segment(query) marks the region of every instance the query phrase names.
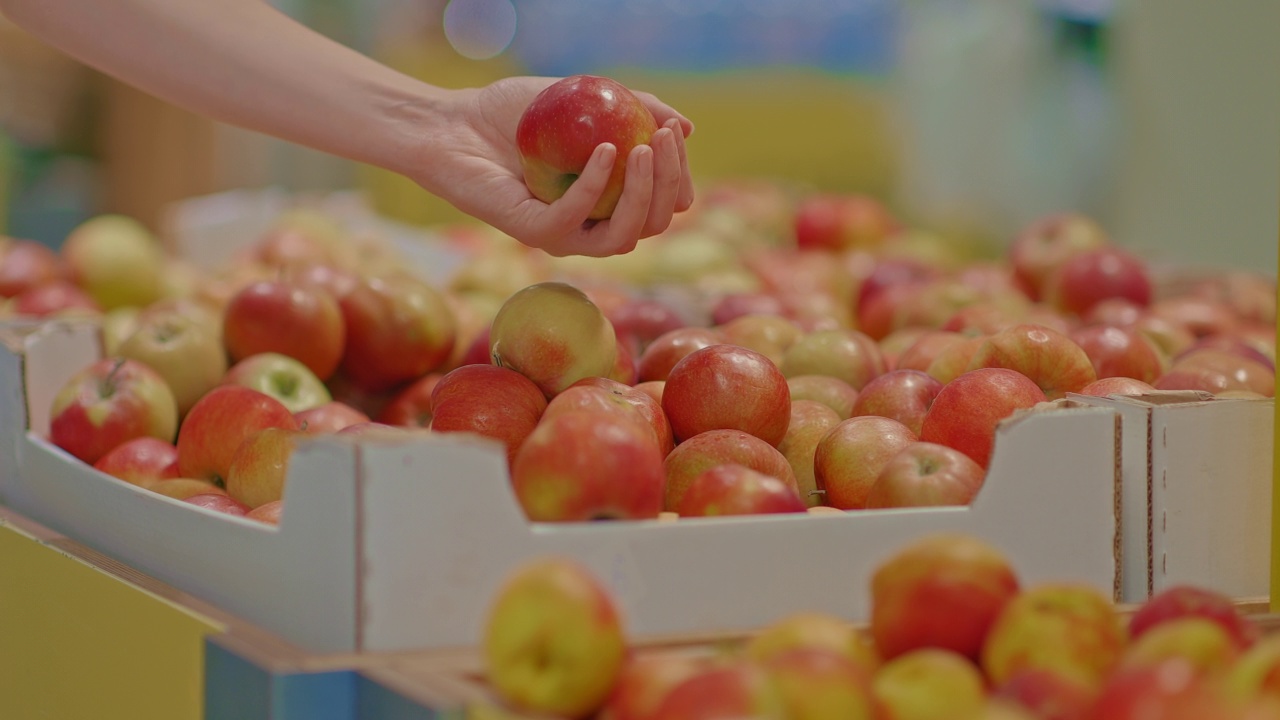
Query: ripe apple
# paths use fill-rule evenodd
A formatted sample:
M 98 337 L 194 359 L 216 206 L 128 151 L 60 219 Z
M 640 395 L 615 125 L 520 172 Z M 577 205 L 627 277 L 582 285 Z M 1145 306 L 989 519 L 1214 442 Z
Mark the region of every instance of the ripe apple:
M 802 198 L 795 209 L 794 232 L 797 247 L 802 250 L 824 250 L 877 249 L 892 235 L 900 229 L 899 223 L 880 200 L 867 195 L 844 193 L 818 193 Z
M 945 720 L 951 718 L 967 717 L 981 710 L 986 700 L 986 686 L 982 674 L 971 660 L 951 650 L 933 647 L 910 650 L 887 661 L 877 672 L 872 681 L 871 690 L 878 710 L 877 720 Z
M 585 717 L 602 706 L 616 682 L 625 660 L 626 644 L 620 614 L 609 592 L 591 572 L 570 559 L 551 557 L 526 562 L 503 581 L 486 616 L 481 647 L 487 683 L 507 703 L 520 710 L 572 718 Z
M 797 649 L 821 649 L 842 655 L 869 676 L 880 666 L 881 660 L 869 636 L 845 619 L 821 612 L 803 611 L 789 614 L 767 625 L 747 642 L 743 650 L 744 656 L 753 661 L 764 663 L 775 657 Z
M 12 314 L 23 317 L 92 316 L 102 314 L 103 308 L 82 289 L 68 281 L 62 280 L 55 280 L 28 288 L 12 298 L 9 303 Z
M 638 358 L 651 341 L 665 333 L 685 326 L 685 321 L 669 304 L 652 298 L 632 298 L 605 313 L 615 330 L 616 335 L 634 354 Z
M 1017 410 L 1034 407 L 1037 403 L 1046 401 L 1045 394 L 1035 382 L 1015 370 L 1003 368 L 982 368 L 966 372 L 947 384 L 940 390 L 924 420 L 919 440 L 945 445 L 964 452 L 985 470 L 990 462 L 998 424 Z
M 1117 666 L 1126 643 L 1126 632 L 1109 598 L 1094 587 L 1070 582 L 1042 583 L 1025 589 L 1007 603 L 988 632 L 981 654 L 981 664 L 989 679 L 996 685 L 1002 684 L 1018 672 L 1035 668 L 1059 672 L 1094 688 L 1099 687 Z
M 606 701 L 598 716 L 603 720 L 661 720 L 656 714 L 659 704 L 674 687 L 711 666 L 710 662 L 705 656 L 670 650 L 633 653 L 628 656 Z
M 172 442 L 149 436 L 143 436 L 121 443 L 102 456 L 94 463 L 94 467 L 100 471 L 135 485 L 144 486 L 150 483 L 178 477 L 177 448 Z
M 795 341 L 786 351 L 780 369 L 787 378 L 803 375 L 827 375 L 843 380 L 856 390 L 861 390 L 867 383 L 887 370 L 883 356 L 876 341 L 864 333 L 850 329 L 833 329 L 811 332 Z
M 433 416 L 432 395 L 436 386 L 446 374 L 438 371 L 429 373 L 403 387 L 397 388 L 392 396 L 378 414 L 378 421 L 389 425 L 427 428 L 431 426 Z M 487 361 L 477 364 L 488 365 Z
M 658 380 L 654 381 L 647 381 L 636 383 L 633 387 L 638 391 L 642 392 L 654 400 L 660 409 L 665 386 L 665 380 Z
M 924 369 L 927 374 L 945 385 L 949 383 L 972 368 L 973 360 L 979 350 L 986 341 L 988 336 L 984 335 L 963 336 L 955 342 L 947 343 L 937 348 L 936 354 Z
M 943 533 L 925 536 L 896 551 L 876 568 L 871 579 L 871 608 L 870 629 L 881 657 L 891 659 L 910 651 L 930 647 L 948 649 L 971 659 L 978 658 L 990 629 L 1008 602 L 1020 593 L 1019 579 L 1009 560 L 1002 551 L 971 535 Z M 942 606 L 948 609 L 946 613 L 937 612 Z
M 566 391 L 581 387 L 589 387 L 604 391 L 615 401 L 621 401 L 639 413 L 643 420 L 651 426 L 664 458 L 675 446 L 674 435 L 669 421 L 663 408 L 660 396 L 656 398 L 651 394 L 641 389 L 608 378 L 590 377 L 578 381 Z M 552 402 L 569 403 L 561 397 L 566 393 L 560 393 Z
M 1009 246 L 1008 260 L 1020 285 L 1032 300 L 1042 299 L 1045 285 L 1049 277 L 1070 258 L 1083 252 L 1108 246 L 1111 242 L 1109 236 L 1094 219 L 1076 212 L 1057 212 L 1038 218 L 1020 230 Z
M 804 330 L 793 320 L 777 315 L 750 314 L 741 316 L 717 326 L 724 342 L 753 350 L 764 355 L 777 365 L 782 363 L 786 350 L 797 340 L 804 335 Z
M 1209 297 L 1190 295 L 1175 295 L 1155 300 L 1148 308 L 1149 316 L 1166 319 L 1187 328 L 1197 339 L 1212 335 L 1230 334 L 1238 328 L 1241 322 L 1232 309 L 1223 301 Z
M 144 306 L 159 299 L 162 285 L 161 279 L 165 268 L 165 254 L 160 244 L 148 229 L 135 219 L 121 215 L 105 214 L 88 219 L 72 230 L 61 246 L 60 251 L 75 283 L 86 291 L 104 311 L 123 306 Z
M 819 441 L 814 454 L 814 473 L 818 488 L 823 491 L 822 504 L 844 510 L 861 509 L 867 506 L 868 495 L 885 465 L 902 450 L 916 442 L 918 438 L 906 425 L 886 417 L 864 416 L 843 420 L 833 428 Z
M 754 720 L 781 720 L 790 717 L 780 692 L 764 669 L 755 663 L 730 661 L 716 664 L 689 678 L 672 689 L 659 705 L 654 717 L 664 720 L 693 720 L 750 718 Z
M 787 380 L 772 361 L 758 352 L 734 345 L 716 344 L 694 351 L 679 361 L 669 373 L 663 395 L 663 407 L 678 442 L 709 430 L 720 429 L 743 430 L 776 447 L 785 434 L 790 417 L 791 398 Z
M 450 358 L 456 338 L 456 321 L 442 294 L 426 282 L 399 274 L 393 277 L 377 277 L 365 279 L 340 301 L 346 338 L 340 367 L 342 374 L 360 389 L 370 392 L 387 391 L 404 382 L 418 378 L 438 368 Z
M 240 385 L 224 385 L 213 389 L 194 405 L 184 420 L 178 434 L 179 469 L 183 477 L 209 480 L 220 485 L 225 483 L 236 451 L 244 440 L 258 431 L 272 427 L 293 431 L 298 430 L 298 424 L 290 410 L 274 397 Z
M 329 292 L 317 286 L 285 280 L 267 280 L 251 283 L 232 296 L 225 307 L 223 319 L 223 334 L 227 350 L 233 362 L 263 353 L 278 353 L 297 359 L 322 381 L 332 376 L 341 361 L 345 343 L 345 329 L 342 312 L 338 302 Z
M 176 477 L 178 478 L 166 479 L 146 484 L 144 488 L 164 496 L 179 500 L 184 500 L 193 496 L 209 494 L 226 494 L 224 489 L 210 481 L 192 478 Z
M 856 301 L 859 308 L 871 302 L 873 298 L 883 290 L 895 287 L 909 286 L 913 283 L 934 279 L 942 276 L 943 270 L 934 264 L 907 257 L 887 257 L 877 260 L 857 288 Z
M 246 517 L 271 525 L 279 525 L 283 510 L 283 502 L 278 500 L 262 504 L 263 505 L 250 509 Z
M 69 271 L 59 254 L 52 249 L 34 240 L 0 238 L 0 298 L 8 298 L 16 296 L 32 288 L 56 281 L 69 279 Z
M 899 354 L 891 369 L 912 369 L 926 372 L 942 348 L 973 336 L 953 331 L 926 328 L 906 347 Z
M 1230 391 L 1252 391 L 1267 397 L 1275 396 L 1275 373 L 1264 363 L 1242 357 L 1237 354 L 1211 348 L 1202 348 L 1186 355 L 1171 365 L 1153 384 L 1159 390 L 1201 390 L 1215 394 Z
M 1096 688 L 1065 675 L 1041 667 L 1016 673 L 990 692 L 992 697 L 1010 701 L 1031 712 L 1035 718 L 1046 720 L 1086 720 L 1097 695 Z
M 533 285 L 516 292 L 505 301 L 495 317 L 490 330 L 490 351 L 493 363 L 517 371 L 530 379 L 550 398 L 582 378 L 595 376 L 608 377 L 615 364 L 618 344 L 612 325 L 595 304 L 579 289 L 566 283 L 552 281 Z
M 1203 720 L 1223 718 L 1275 717 L 1272 713 L 1255 716 L 1245 714 L 1245 705 L 1235 706 L 1211 683 L 1198 674 L 1187 660 L 1180 658 L 1173 658 L 1161 663 L 1116 671 L 1103 680 L 1097 697 L 1086 716 L 1091 720 L 1141 720 L 1145 718 L 1158 718 L 1162 720 Z
M 179 302 L 168 304 L 157 304 L 142 310 L 137 317 L 135 330 L 121 342 L 117 350 L 118 354 L 146 364 L 162 376 L 174 394 L 180 418 L 184 417 L 195 402 L 224 379 L 228 369 L 228 362 L 215 316 L 202 306 Z
M 825 720 L 830 717 L 851 720 L 871 720 L 877 717 L 871 691 L 871 674 L 847 656 L 837 651 L 819 647 L 808 647 L 789 650 L 771 657 L 760 664 L 781 696 L 789 718 L 796 720 Z
M 294 417 L 301 431 L 310 434 L 331 434 L 351 425 L 370 421 L 369 417 L 364 413 L 344 403 L 336 401 L 331 401 L 321 405 L 294 413 Z
M 798 375 L 787 379 L 788 386 L 793 404 L 802 400 L 810 400 L 819 402 L 831 408 L 842 420 L 851 417 L 859 392 L 845 381 L 835 377 L 824 375 Z
M 296 441 L 303 433 L 299 430 L 276 427 L 266 427 L 245 437 L 234 453 L 225 480 L 226 493 L 251 509 L 266 503 L 282 499 L 287 477 L 289 459 L 296 446 Z
M 526 185 L 535 198 L 549 204 L 560 198 L 584 171 L 596 147 L 604 143 L 613 143 L 617 152 L 612 173 L 603 193 L 588 217 L 597 221 L 610 217 L 622 193 L 628 156 L 634 147 L 647 144 L 658 129 L 653 115 L 628 87 L 608 78 L 590 75 L 575 75 L 557 81 L 540 92 L 523 112 L 516 128 L 516 142 Z
M 273 352 L 264 352 L 249 356 L 235 363 L 224 375 L 222 384 L 244 386 L 270 396 L 281 402 L 292 414 L 329 403 L 333 399 L 326 385 L 302 362 L 290 356 Z
M 906 369 L 888 371 L 868 383 L 857 396 L 851 411 L 851 416 L 880 416 L 898 421 L 910 429 L 915 435 L 919 435 L 924 418 L 943 384 L 935 378 L 922 371 Z
M 650 342 L 637 360 L 638 379 L 642 382 L 657 381 L 665 381 L 676 363 L 694 351 L 711 345 L 725 342 L 723 335 L 718 329 L 692 326 L 686 326 L 662 334 Z
M 443 375 L 435 385 L 430 398 L 430 428 L 436 432 L 470 432 L 500 441 L 505 446 L 509 467 L 527 437 L 532 433 L 548 405 L 543 393 L 531 380 L 514 370 L 493 365 L 464 365 Z
M 177 407 L 172 393 L 161 376 L 145 364 L 123 358 L 105 358 L 92 363 L 73 374 L 56 393 L 51 406 L 49 440 L 83 462 L 92 465 L 120 444 L 142 437 L 150 437 L 171 443 L 178 427 Z
M 1043 295 L 1048 304 L 1063 312 L 1078 316 L 1086 314 L 1096 303 L 1113 298 L 1123 298 L 1143 307 L 1151 303 L 1152 285 L 1145 262 L 1129 253 L 1112 245 L 1082 252 L 1069 258 L 1047 278 Z
M 1130 639 L 1137 639 L 1150 630 L 1166 622 L 1189 617 L 1196 617 L 1210 620 L 1220 624 L 1241 649 L 1248 649 L 1261 638 L 1261 629 L 1254 621 L 1243 615 L 1230 597 L 1218 591 L 1203 587 L 1185 584 L 1176 584 L 1159 591 L 1143 602 L 1130 618 L 1128 627 Z
M 915 442 L 904 448 L 885 463 L 866 496 L 866 509 L 905 507 L 961 506 L 970 504 L 985 482 L 985 470 L 964 453 L 947 446 L 925 442 Z
M 648 426 L 638 419 L 629 418 L 615 412 L 580 411 L 558 413 L 539 423 L 519 447 L 511 464 L 512 487 L 528 518 L 534 522 L 576 521 L 609 519 L 653 519 L 663 508 L 663 456 Z
M 1107 397 L 1113 395 L 1131 396 L 1140 395 L 1154 391 L 1155 387 L 1147 383 L 1130 378 L 1118 377 L 1101 378 L 1080 389 L 1078 394 L 1100 397 Z
M 1021 323 L 1006 328 L 987 337 L 971 359 L 969 369 L 988 368 L 1006 368 L 1015 370 L 1035 382 L 1048 400 L 1060 399 L 1068 392 L 1074 392 L 1097 379 L 1091 359 L 1084 350 L 1066 335 L 1050 328 L 1030 323 Z
M 182 500 L 184 502 L 218 512 L 236 516 L 246 516 L 250 509 L 247 505 L 225 494 L 206 493 L 191 496 Z
M 1189 661 L 1198 673 L 1207 676 L 1220 674 L 1234 663 L 1244 650 L 1222 624 L 1203 617 L 1187 616 L 1168 620 L 1150 628 L 1139 637 L 1131 639 L 1124 649 L 1118 667 L 1124 669 L 1157 664 L 1169 658 L 1182 658 Z
M 312 261 L 295 261 L 284 265 L 278 274 L 279 280 L 322 289 L 329 293 L 334 300 L 340 301 L 360 284 L 360 276 L 356 273 L 327 263 Z
M 1134 328 L 1103 325 L 1090 325 L 1073 330 L 1069 336 L 1087 355 L 1093 366 L 1097 378 L 1124 377 L 1151 384 L 1165 371 L 1164 360 L 1152 341 Z
M 808 507 L 825 504 L 816 479 L 815 467 L 815 452 L 820 442 L 841 420 L 835 411 L 823 404 L 813 400 L 792 401 L 790 422 L 785 435 L 777 447 L 791 465 L 796 480 L 799 493 Z
M 719 429 L 704 432 L 678 444 L 664 459 L 665 483 L 663 510 L 675 511 L 692 481 L 703 472 L 716 466 L 729 463 L 741 464 L 765 475 L 781 479 L 799 492 L 798 484 L 787 458 L 774 446 L 749 433 L 735 430 Z
M 729 463 L 709 468 L 694 478 L 685 490 L 675 510 L 680 517 L 696 517 L 805 512 L 806 505 L 794 486 L 781 479 L 761 473 L 739 464 Z

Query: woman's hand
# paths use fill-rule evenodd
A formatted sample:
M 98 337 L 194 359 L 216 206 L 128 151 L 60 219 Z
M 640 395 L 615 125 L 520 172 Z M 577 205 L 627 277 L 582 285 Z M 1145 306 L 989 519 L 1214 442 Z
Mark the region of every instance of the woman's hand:
M 534 197 L 525 184 L 515 139 L 519 118 L 535 96 L 556 78 L 515 77 L 503 79 L 481 89 L 450 92 L 434 109 L 435 122 L 421 141 L 420 148 L 400 171 L 459 209 L 491 225 L 527 245 L 555 255 L 611 256 L 632 251 L 640 239 L 665 231 L 675 212 L 687 211 L 693 200 L 693 188 L 685 151 L 685 138 L 694 130 L 691 122 L 649 93 L 636 92 L 660 126 L 648 145 L 635 147 L 627 159 L 626 183 L 613 217 L 598 222 L 586 219 L 603 191 L 615 159 L 616 147 L 606 143 L 597 147 L 587 167 L 563 197 L 548 205 Z

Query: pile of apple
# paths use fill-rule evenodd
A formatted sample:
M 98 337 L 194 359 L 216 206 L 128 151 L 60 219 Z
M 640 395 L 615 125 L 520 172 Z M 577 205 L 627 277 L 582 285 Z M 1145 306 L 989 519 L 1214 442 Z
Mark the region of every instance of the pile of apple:
M 552 556 L 529 562 L 506 579 L 489 608 L 484 631 L 482 678 L 496 699 L 473 717 L 597 718 L 601 720 L 1087 720 L 1262 720 L 1280 717 L 1280 636 L 1267 635 L 1226 596 L 1202 587 L 1172 586 L 1134 608 L 1119 608 L 1095 588 L 1066 580 L 1024 586 L 1005 555 L 969 535 L 927 536 L 885 558 L 870 580 L 871 616 L 864 627 L 818 611 L 788 614 L 745 638 L 701 645 L 629 647 L 622 613 L 607 589 L 587 570 L 572 560 Z

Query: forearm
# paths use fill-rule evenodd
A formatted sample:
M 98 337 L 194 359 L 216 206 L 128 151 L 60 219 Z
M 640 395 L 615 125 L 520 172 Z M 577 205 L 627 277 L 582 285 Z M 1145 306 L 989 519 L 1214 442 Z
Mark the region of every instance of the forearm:
M 88 65 L 169 102 L 223 122 L 251 129 L 347 158 L 397 170 L 411 145 L 422 142 L 423 127 L 435 120 L 435 105 L 446 93 L 390 69 L 303 26 L 258 0 L 0 0 L 0 11 L 25 30 Z

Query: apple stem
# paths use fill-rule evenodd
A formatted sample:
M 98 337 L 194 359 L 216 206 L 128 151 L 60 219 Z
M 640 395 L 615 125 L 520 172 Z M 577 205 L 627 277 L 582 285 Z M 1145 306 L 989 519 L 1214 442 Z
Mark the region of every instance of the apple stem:
M 117 377 L 122 367 L 128 359 L 124 357 L 118 357 L 115 360 L 111 370 L 103 379 L 101 385 L 101 393 L 103 397 L 111 397 L 115 393 Z

